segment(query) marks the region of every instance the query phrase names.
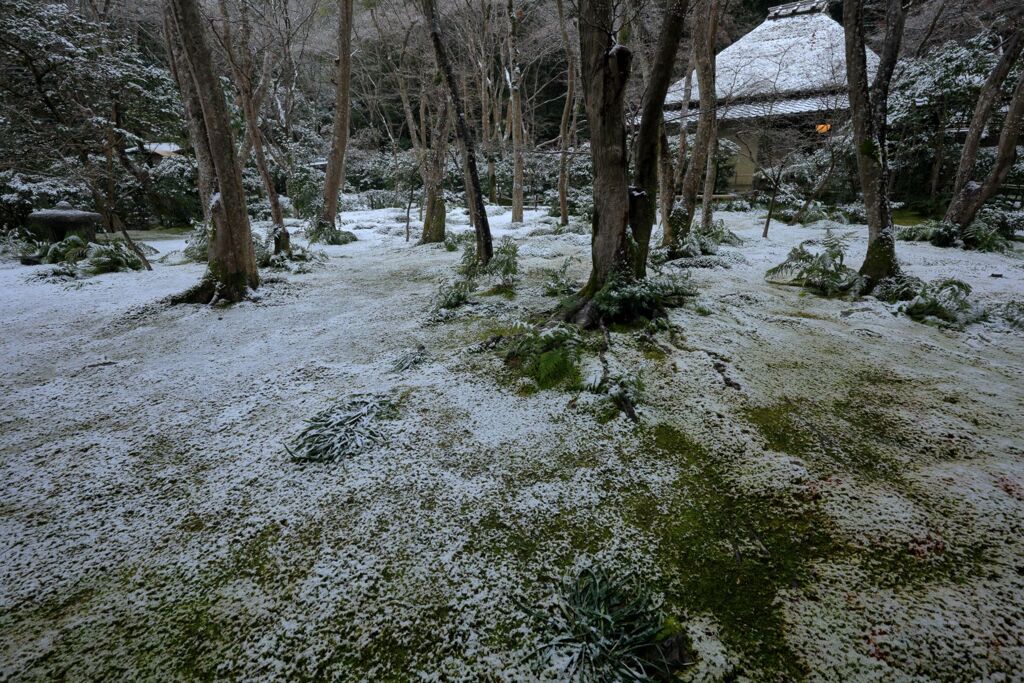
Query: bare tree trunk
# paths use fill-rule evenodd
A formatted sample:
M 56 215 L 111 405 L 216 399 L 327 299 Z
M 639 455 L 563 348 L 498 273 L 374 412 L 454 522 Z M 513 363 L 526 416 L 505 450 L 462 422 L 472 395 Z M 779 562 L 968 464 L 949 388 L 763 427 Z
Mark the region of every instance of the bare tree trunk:
M 628 48 L 615 42 L 613 35 L 613 0 L 584 0 L 580 5 L 579 31 L 580 35 L 581 74 L 584 87 L 586 109 L 591 135 L 591 151 L 594 181 L 593 185 L 594 213 L 592 224 L 592 270 L 588 280 L 574 303 L 562 312 L 566 318 L 585 326 L 596 325 L 600 318 L 593 299 L 614 274 L 632 279 L 633 272 L 627 226 L 629 220 L 628 175 L 624 97 L 626 84 L 630 75 L 632 56 Z
M 630 193 L 629 221 L 635 248 L 633 256 L 633 272 L 636 277 L 641 278 L 645 276 L 651 234 L 657 213 L 657 184 L 660 159 L 659 149 L 663 127 L 664 101 L 670 84 L 678 46 L 685 22 L 688 0 L 674 0 L 667 6 L 662 19 L 662 26 L 641 105 L 641 120 L 634 144 L 634 183 Z
M 694 146 L 681 184 L 682 204 L 682 213 L 671 221 L 664 235 L 663 245 L 674 251 L 681 240 L 689 231 L 695 213 L 697 192 L 704 171 L 714 129 L 717 99 L 714 45 L 719 15 L 719 0 L 706 0 L 706 8 L 696 16 L 694 35 L 694 55 L 698 72 L 698 84 L 700 103 L 700 112 Z
M 335 107 L 331 149 L 325 174 L 324 207 L 318 223 L 334 228 L 338 211 L 338 201 L 345 174 L 345 158 L 349 135 L 351 92 L 351 68 L 353 0 L 339 0 L 338 48 L 337 67 L 335 78 Z
M 173 77 L 179 89 L 184 107 L 186 124 L 197 162 L 197 186 L 205 223 L 211 224 L 213 217 L 211 211 L 211 198 L 215 192 L 216 178 L 206 131 L 202 116 L 201 104 L 186 60 L 182 52 L 180 41 L 177 37 L 171 7 L 167 5 L 164 12 L 164 27 L 168 53 L 168 60 Z
M 1015 160 L 1017 143 L 1020 136 L 1021 125 L 1024 120 L 1024 72 L 1019 76 L 1000 135 L 995 162 L 989 174 L 980 184 L 968 181 L 954 198 L 947 211 L 945 220 L 963 227 L 969 226 L 982 206 L 996 193 L 1005 180 Z
M 717 175 L 717 167 L 716 154 L 718 145 L 717 134 L 718 125 L 716 118 L 711 137 L 711 145 L 707 157 L 704 187 L 702 197 L 702 209 L 701 222 L 702 230 L 706 233 L 710 231 L 713 218 L 713 207 L 714 193 Z
M 889 170 L 886 149 L 886 119 L 889 88 L 903 34 L 906 12 L 901 0 L 888 0 L 885 35 L 877 73 L 869 91 L 865 51 L 863 0 L 845 0 L 843 7 L 846 64 L 851 106 L 851 119 L 860 183 L 868 220 L 868 250 L 860 270 L 869 291 L 882 279 L 898 274 L 899 267 L 895 252 L 895 233 L 887 191 Z
M 245 166 L 247 153 L 251 150 L 268 200 L 273 228 L 274 254 L 291 253 L 290 237 L 285 227 L 279 196 L 268 165 L 261 132 L 259 128 L 259 113 L 264 97 L 263 90 L 267 87 L 270 76 L 270 54 L 266 54 L 261 68 L 260 85 L 254 84 L 251 31 L 247 4 L 243 1 L 239 5 L 238 24 L 240 28 L 237 45 L 232 29 L 234 18 L 230 16 L 226 0 L 218 0 L 222 21 L 223 43 L 246 128 L 246 138 L 239 164 Z
M 689 51 L 686 67 L 686 73 L 684 81 L 684 87 L 683 102 L 681 110 L 678 153 L 673 178 L 673 196 L 681 188 L 687 164 L 688 141 L 687 128 L 687 115 L 692 94 L 692 81 L 695 59 L 693 45 Z
M 446 232 L 446 207 L 443 186 L 451 116 L 442 102 L 434 116 L 434 125 L 431 131 L 430 149 L 426 154 L 426 173 L 423 178 L 426 192 L 426 208 L 420 244 L 444 242 Z M 426 121 L 421 119 L 421 126 L 426 127 Z
M 510 27 L 508 43 L 509 60 L 507 77 L 510 89 L 510 124 L 512 131 L 513 161 L 512 209 L 511 223 L 523 222 L 524 202 L 524 173 L 523 142 L 524 126 L 522 104 L 521 81 L 522 77 L 519 61 L 517 38 L 519 23 L 514 6 L 514 0 L 509 0 L 507 5 L 508 17 Z
M 566 60 L 567 76 L 567 86 L 566 97 L 559 128 L 560 155 L 559 162 L 558 194 L 560 217 L 560 224 L 564 226 L 568 225 L 569 218 L 568 209 L 568 176 L 570 136 L 569 127 L 576 104 L 576 95 L 575 88 L 576 72 L 575 55 L 570 42 L 565 16 L 563 0 L 556 0 L 560 31 Z
M 443 75 L 448 87 L 451 103 L 455 111 L 456 134 L 462 145 L 464 157 L 464 165 L 468 168 L 471 187 L 466 189 L 468 197 L 471 193 L 477 206 L 478 224 L 475 228 L 477 255 L 481 263 L 488 264 L 493 254 L 493 246 L 476 164 L 475 141 L 470 133 L 459 95 L 458 85 L 442 36 L 435 0 L 423 0 L 423 11 L 428 23 L 436 61 Z
M 675 196 L 674 175 L 675 171 L 671 154 L 668 137 L 663 122 L 659 136 L 658 196 L 660 220 L 663 232 L 667 227 L 668 219 L 673 208 Z
M 958 196 L 970 178 L 976 163 L 978 151 L 982 136 L 990 118 L 1003 84 L 1024 48 L 1024 30 L 1017 29 L 1003 46 L 1003 53 L 995 67 L 986 80 L 981 90 L 965 140 L 953 186 L 953 197 Z
M 200 106 L 212 163 L 219 191 L 211 197 L 211 212 L 218 215 L 210 241 L 209 267 L 203 283 L 179 299 L 185 301 L 208 301 L 219 299 L 238 301 L 245 297 L 249 289 L 255 289 L 259 283 L 240 169 L 237 160 L 223 90 L 213 68 L 212 58 L 197 0 L 169 0 L 176 34 L 189 74 L 181 73 L 182 78 L 191 77 Z

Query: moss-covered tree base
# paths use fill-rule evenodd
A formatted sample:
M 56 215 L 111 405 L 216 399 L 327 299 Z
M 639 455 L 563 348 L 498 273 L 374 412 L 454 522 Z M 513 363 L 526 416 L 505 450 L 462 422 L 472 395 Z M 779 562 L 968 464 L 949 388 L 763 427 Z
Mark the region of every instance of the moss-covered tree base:
M 254 284 L 250 284 L 245 274 L 241 273 L 230 276 L 222 280 L 215 277 L 212 273 L 208 272 L 196 285 L 181 293 L 168 298 L 168 303 L 173 305 L 182 304 L 199 304 L 206 305 L 238 303 L 249 298 L 250 292 L 257 287 L 259 283 L 258 278 Z

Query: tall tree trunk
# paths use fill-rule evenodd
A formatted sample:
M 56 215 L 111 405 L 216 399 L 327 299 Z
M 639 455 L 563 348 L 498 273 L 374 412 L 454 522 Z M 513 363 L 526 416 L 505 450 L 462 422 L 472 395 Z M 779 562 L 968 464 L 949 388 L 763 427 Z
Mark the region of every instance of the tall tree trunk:
M 695 20 L 693 51 L 698 74 L 698 86 L 700 102 L 700 111 L 693 149 L 681 184 L 682 206 L 680 215 L 672 219 L 664 235 L 663 245 L 674 251 L 689 231 L 694 217 L 697 194 L 705 168 L 717 114 L 716 71 L 714 48 L 720 10 L 719 0 L 706 0 L 706 4 Z
M 211 199 L 216 189 L 216 178 L 208 138 L 203 120 L 200 100 L 179 40 L 176 35 L 176 29 L 171 9 L 168 4 L 164 11 L 164 27 L 171 73 L 179 89 L 184 107 L 186 125 L 197 163 L 197 187 L 204 219 L 209 226 L 217 217 L 211 213 Z
M 434 125 L 431 131 L 430 147 L 426 154 L 426 172 L 423 177 L 426 195 L 426 208 L 423 225 L 423 231 L 420 242 L 422 244 L 443 242 L 446 234 L 446 206 L 443 188 L 445 169 L 445 162 L 447 155 L 451 116 L 442 102 L 434 116 Z M 427 124 L 425 119 L 420 123 L 425 128 Z M 467 195 L 467 201 L 471 200 Z
M 633 258 L 633 272 L 636 277 L 641 278 L 645 276 L 651 234 L 657 215 L 658 171 L 661 157 L 659 151 L 664 115 L 664 102 L 671 80 L 679 43 L 685 23 L 688 0 L 673 0 L 666 8 L 662 21 L 662 28 L 651 65 L 641 106 L 641 120 L 634 144 L 634 184 L 630 191 L 629 222 L 635 247 Z
M 212 58 L 197 0 L 169 0 L 176 32 L 188 70 L 182 77 L 191 76 L 200 107 L 212 164 L 217 181 L 218 192 L 211 197 L 211 211 L 218 216 L 210 239 L 209 266 L 204 282 L 180 299 L 194 301 L 219 299 L 238 301 L 244 298 L 249 290 L 258 287 L 259 282 L 240 169 L 238 164 L 223 91 L 213 68 Z
M 325 174 L 324 207 L 319 220 L 320 224 L 334 229 L 337 217 L 339 194 L 342 188 L 345 172 L 345 158 L 349 135 L 351 94 L 351 69 L 353 0 L 339 0 L 338 49 L 337 67 L 335 75 L 335 106 L 332 135 L 331 149 Z
M 717 169 L 716 154 L 718 146 L 717 134 L 718 130 L 717 119 L 712 131 L 710 148 L 707 157 L 704 187 L 702 195 L 702 203 L 701 226 L 705 233 L 709 232 L 712 226 L 714 193 L 717 175 Z
M 665 126 L 662 124 L 659 136 L 658 198 L 659 204 L 659 213 L 663 232 L 667 227 L 668 219 L 674 204 L 675 193 L 674 178 L 674 167 Z
M 631 279 L 633 272 L 627 226 L 629 220 L 628 171 L 624 99 L 625 89 L 630 73 L 632 57 L 630 50 L 615 41 L 613 30 L 613 0 L 585 0 L 580 4 L 579 19 L 581 73 L 590 132 L 593 175 L 594 216 L 592 222 L 592 268 L 590 276 L 575 302 L 563 312 L 566 318 L 590 327 L 599 321 L 599 313 L 592 299 L 615 274 Z
M 456 134 L 462 146 L 464 158 L 463 162 L 469 171 L 470 187 L 466 188 L 467 196 L 472 195 L 476 207 L 479 220 L 475 230 L 477 253 L 479 261 L 486 266 L 493 254 L 493 246 L 476 163 L 475 142 L 470 132 L 459 94 L 458 84 L 442 36 L 435 0 L 423 0 L 423 11 L 428 24 L 436 62 L 443 75 L 448 87 L 451 103 L 455 111 Z
M 511 223 L 523 222 L 524 200 L 524 170 L 523 147 L 524 123 L 523 118 L 521 84 L 522 74 L 520 69 L 517 38 L 518 39 L 519 20 L 514 7 L 514 0 L 509 0 L 507 4 L 508 18 L 510 27 L 508 43 L 509 60 L 507 77 L 509 82 L 510 92 L 510 125 L 512 129 L 513 162 L 512 209 Z
M 888 0 L 886 15 L 886 30 L 878 70 L 869 90 L 865 50 L 863 0 L 845 0 L 843 7 L 846 63 L 853 135 L 860 183 L 868 220 L 868 250 L 860 270 L 869 291 L 881 280 L 897 274 L 899 267 L 895 252 L 895 233 L 888 194 L 888 162 L 886 152 L 886 121 L 888 93 L 903 34 L 906 12 L 901 0 Z
M 568 204 L 568 177 L 570 138 L 570 124 L 576 104 L 576 64 L 575 55 L 571 45 L 565 16 L 563 0 L 556 0 L 559 22 L 559 26 L 565 55 L 567 72 L 567 83 L 566 98 L 561 118 L 559 132 L 560 154 L 559 161 L 558 194 L 560 218 L 560 225 L 567 226 L 569 221 Z
M 283 214 L 277 189 L 269 169 L 261 132 L 259 128 L 259 114 L 270 77 L 270 53 L 266 53 L 261 69 L 259 85 L 254 84 L 251 32 L 248 5 L 244 2 L 240 3 L 237 21 L 240 28 L 237 43 L 232 28 L 235 18 L 231 17 L 226 0 L 218 0 L 222 21 L 223 42 L 246 128 L 245 149 L 252 152 L 270 208 L 275 254 L 290 253 L 290 237 L 284 225 Z M 247 153 L 240 156 L 239 164 L 244 167 Z
M 953 186 L 953 197 L 958 196 L 970 178 L 975 166 L 980 142 L 1002 87 L 1011 70 L 1024 48 L 1024 29 L 1017 29 L 1003 46 L 1003 53 L 996 65 L 983 84 L 965 140 Z
M 673 179 L 673 191 L 674 195 L 681 188 L 687 166 L 688 141 L 687 128 L 687 118 L 692 92 L 692 77 L 696 59 L 695 58 L 693 46 L 691 46 L 688 54 L 684 84 L 683 101 L 681 111 L 678 152 Z
M 1022 72 L 1017 82 L 1001 132 L 994 165 L 987 176 L 980 184 L 968 180 L 952 201 L 946 213 L 945 220 L 966 228 L 973 222 L 978 211 L 998 190 L 1005 180 L 1015 160 L 1017 143 L 1020 137 L 1021 126 L 1024 121 L 1024 72 Z

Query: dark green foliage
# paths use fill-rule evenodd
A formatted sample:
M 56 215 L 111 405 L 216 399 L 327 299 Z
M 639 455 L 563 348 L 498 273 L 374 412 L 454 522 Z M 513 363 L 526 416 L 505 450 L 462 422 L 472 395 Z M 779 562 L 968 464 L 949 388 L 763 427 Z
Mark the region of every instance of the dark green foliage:
M 845 256 L 852 234 L 839 235 L 828 230 L 824 238 L 805 240 L 791 250 L 785 261 L 767 271 L 765 276 L 769 281 L 789 277 L 788 282 L 824 296 L 833 296 L 852 289 L 859 283 L 860 279 L 856 271 L 845 265 Z M 812 251 L 810 247 L 820 247 L 819 251 Z
M 335 226 L 320 223 L 316 220 L 307 231 L 307 237 L 310 243 L 321 243 L 327 245 L 345 245 L 358 240 L 357 236 L 353 232 L 342 230 Z
M 462 278 L 449 282 L 444 282 L 439 286 L 433 309 L 434 314 L 444 310 L 449 310 L 457 308 L 463 305 L 469 301 L 470 296 L 475 289 L 475 281 L 470 278 Z
M 697 291 L 687 275 L 663 274 L 640 280 L 626 280 L 619 276 L 611 277 L 608 282 L 594 297 L 595 304 L 606 322 L 626 322 L 665 316 L 667 309 L 681 306 L 697 295 Z
M 950 247 L 955 245 L 959 238 L 959 228 L 955 224 L 932 220 L 913 225 L 900 227 L 897 233 L 897 239 L 907 241 L 926 241 L 938 247 Z
M 377 395 L 368 394 L 354 396 L 319 413 L 307 421 L 305 427 L 285 449 L 295 462 L 333 462 L 340 459 L 354 456 L 386 441 L 386 434 L 377 426 L 377 421 L 395 418 L 397 411 L 389 399 Z
M 997 226 L 990 225 L 979 218 L 961 231 L 964 248 L 988 252 L 1005 252 L 1009 247 L 1009 243 Z
M 86 272 L 95 275 L 104 273 L 117 272 L 128 270 L 140 270 L 144 267 L 141 259 L 122 240 L 117 240 L 104 244 L 90 244 L 87 253 L 87 264 L 85 268 Z
M 49 245 L 39 245 L 45 254 L 41 260 L 42 263 L 55 264 L 61 263 L 76 264 L 87 256 L 90 245 L 77 235 L 71 235 L 59 242 Z
M 513 333 L 507 337 L 505 348 L 505 363 L 519 372 L 523 376 L 533 379 L 542 390 L 560 386 L 575 387 L 582 383 L 578 366 L 578 354 L 580 339 L 576 328 L 566 324 L 556 324 L 543 328 L 523 323 L 517 323 L 513 328 Z
M 975 221 L 965 228 L 952 223 L 932 220 L 915 225 L 901 227 L 897 234 L 898 239 L 909 241 L 929 241 L 933 246 L 944 247 L 960 246 L 965 249 L 989 252 L 1003 252 L 1009 249 L 1009 239 L 1013 236 L 1017 228 L 1013 219 L 1014 213 L 991 210 L 978 217 Z
M 494 249 L 492 258 L 487 265 L 485 270 L 488 275 L 496 276 L 499 280 L 499 287 L 508 290 L 512 290 L 516 283 L 518 272 L 518 247 L 515 241 L 509 237 L 504 237 Z
M 647 585 L 633 577 L 614 574 L 600 568 L 587 568 L 563 581 L 556 595 L 542 614 L 551 635 L 550 645 L 542 652 L 547 663 L 557 663 L 561 680 L 588 682 L 631 682 L 650 681 L 656 676 L 669 676 L 671 672 L 663 646 L 666 622 L 660 600 L 655 597 Z

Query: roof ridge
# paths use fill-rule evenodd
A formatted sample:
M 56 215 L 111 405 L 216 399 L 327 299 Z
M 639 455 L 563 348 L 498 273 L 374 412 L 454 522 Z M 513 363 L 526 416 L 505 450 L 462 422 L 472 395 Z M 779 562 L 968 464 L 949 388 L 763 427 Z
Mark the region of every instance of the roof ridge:
M 769 8 L 767 20 L 780 19 L 802 14 L 821 13 L 827 12 L 828 8 L 828 0 L 795 0 L 797 1 L 787 3 Z

